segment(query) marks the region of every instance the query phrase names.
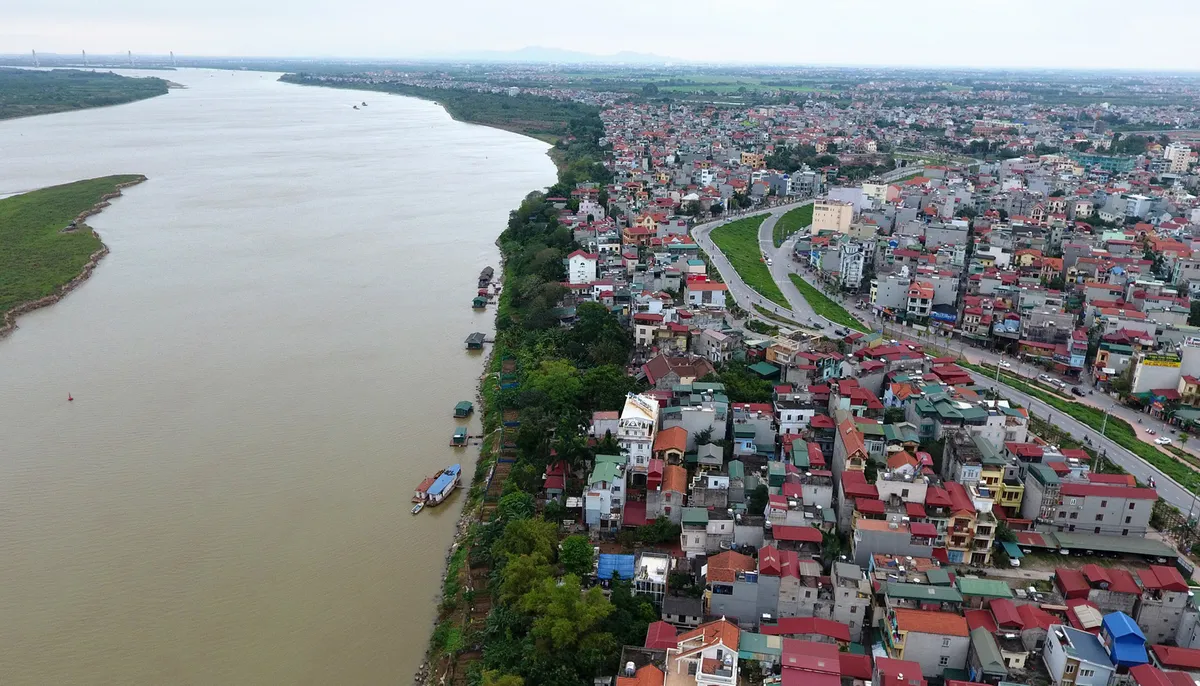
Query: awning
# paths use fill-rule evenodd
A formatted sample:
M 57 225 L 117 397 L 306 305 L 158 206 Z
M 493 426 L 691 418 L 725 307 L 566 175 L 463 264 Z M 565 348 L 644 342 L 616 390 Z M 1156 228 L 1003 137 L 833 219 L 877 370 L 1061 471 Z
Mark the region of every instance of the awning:
M 1021 559 L 1024 555 L 1016 543 L 1006 541 L 1002 541 L 1001 545 L 1011 559 Z

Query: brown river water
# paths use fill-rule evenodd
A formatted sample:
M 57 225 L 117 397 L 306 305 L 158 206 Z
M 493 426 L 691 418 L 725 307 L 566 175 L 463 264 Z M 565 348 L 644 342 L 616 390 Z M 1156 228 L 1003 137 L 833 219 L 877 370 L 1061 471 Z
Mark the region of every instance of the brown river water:
M 493 313 L 470 310 L 479 269 L 499 262 L 494 240 L 525 193 L 555 180 L 545 144 L 515 134 L 456 122 L 432 102 L 379 94 L 279 84 L 274 74 L 185 70 L 165 75 L 188 88 L 130 105 L 0 122 L 0 195 L 111 173 L 142 173 L 150 178 L 90 220 L 111 250 L 89 281 L 59 303 L 18 319 L 18 329 L 0 348 L 0 684 L 408 684 L 428 642 L 444 561 L 466 488 L 441 507 L 410 516 L 411 491 L 423 477 L 457 460 L 469 476 L 478 450 L 448 448 L 454 402 L 473 398 L 483 359 L 462 350 L 469 331 L 491 331 Z

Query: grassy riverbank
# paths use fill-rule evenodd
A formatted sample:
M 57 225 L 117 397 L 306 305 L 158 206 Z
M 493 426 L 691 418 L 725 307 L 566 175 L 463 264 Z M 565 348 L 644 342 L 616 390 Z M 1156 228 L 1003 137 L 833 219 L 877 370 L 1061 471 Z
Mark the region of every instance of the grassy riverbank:
M 123 186 L 142 181 L 144 177 L 136 175 L 118 175 L 86 180 L 42 189 L 0 200 L 0 318 L 4 318 L 18 306 L 55 295 L 84 272 L 94 255 L 104 248 L 100 238 L 82 222 L 73 230 L 66 230 L 72 221 L 103 206 L 105 199 Z
M 760 214 L 743 218 L 716 228 L 710 234 L 712 240 L 725 256 L 747 285 L 768 299 L 782 306 L 791 308 L 782 292 L 774 281 L 767 266 L 763 261 L 758 239 L 759 228 L 768 215 Z
M 1160 451 L 1153 445 L 1143 441 L 1138 437 L 1132 425 L 1118 417 L 1109 414 L 1105 425 L 1105 411 L 1067 399 L 1035 387 L 1011 374 L 1001 371 L 1001 382 L 1095 429 L 1105 426 L 1105 437 L 1125 448 L 1161 471 L 1185 487 L 1189 487 L 1195 492 L 1200 493 L 1200 482 L 1196 482 L 1196 472 L 1177 458 Z M 959 362 L 960 366 L 993 377 L 996 370 L 994 366 L 975 365 L 964 360 Z
M 870 332 L 870 329 L 856 319 L 842 306 L 828 297 L 797 274 L 792 273 L 789 277 L 816 314 L 836 323 L 865 333 Z
M 812 224 L 813 205 L 809 204 L 789 211 L 779 218 L 773 229 L 773 244 L 778 247 L 792 235 L 799 230 Z
M 131 78 L 110 73 L 66 69 L 45 71 L 0 68 L 0 120 L 11 118 L 121 104 L 166 94 L 168 90 L 167 81 L 157 78 Z

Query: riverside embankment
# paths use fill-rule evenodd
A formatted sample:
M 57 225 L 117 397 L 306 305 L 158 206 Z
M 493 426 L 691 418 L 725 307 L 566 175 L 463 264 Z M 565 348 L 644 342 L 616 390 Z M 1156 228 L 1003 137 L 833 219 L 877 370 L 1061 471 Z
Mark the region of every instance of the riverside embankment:
M 5 245 L 0 255 L 0 272 L 5 273 L 3 294 L 0 298 L 0 340 L 15 331 L 18 316 L 55 304 L 89 278 L 99 262 L 109 251 L 96 231 L 86 224 L 87 218 L 101 211 L 122 194 L 122 189 L 144 182 L 147 178 L 138 174 L 100 178 L 66 184 L 0 200 L 0 241 Z M 85 254 L 86 259 L 81 266 L 76 267 Z M 91 201 L 90 207 L 78 209 Z
M 441 589 L 438 580 L 467 490 L 413 518 L 408 496 L 421 478 L 452 462 L 473 463 L 471 452 L 448 448 L 454 403 L 470 397 L 486 361 L 461 349 L 466 332 L 492 332 L 493 314 L 469 308 L 479 270 L 500 263 L 495 237 L 517 199 L 555 179 L 544 143 L 483 127 L 461 125 L 428 101 L 371 96 L 369 108 L 353 111 L 362 94 L 287 85 L 269 73 L 184 70 L 171 74 L 188 88 L 128 105 L 0 122 L 6 157 L 0 169 L 0 195 L 133 169 L 151 178 L 89 220 L 110 250 L 85 285 L 55 305 L 21 316 L 19 328 L 0 345 L 0 414 L 6 418 L 5 448 L 0 455 L 0 501 L 5 503 L 5 535 L 0 542 L 0 640 L 5 646 L 5 684 L 84 683 L 393 683 L 420 664 Z

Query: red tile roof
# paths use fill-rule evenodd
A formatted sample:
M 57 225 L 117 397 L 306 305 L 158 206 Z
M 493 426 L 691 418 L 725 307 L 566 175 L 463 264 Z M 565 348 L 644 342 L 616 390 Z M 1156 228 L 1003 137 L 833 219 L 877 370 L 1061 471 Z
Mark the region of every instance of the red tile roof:
M 707 580 L 726 583 L 731 583 L 736 580 L 737 572 L 753 571 L 757 569 L 754 559 L 749 556 L 733 551 L 725 551 L 708 559 L 707 570 Z
M 967 637 L 969 632 L 965 618 L 959 615 L 946 612 L 941 612 L 898 608 L 894 610 L 897 626 L 900 631 L 911 631 L 919 633 L 958 636 Z
M 1004 598 L 998 598 L 992 600 L 989 605 L 998 626 L 1004 628 L 1023 628 L 1023 622 L 1018 613 L 1015 605 L 1011 600 Z
M 1090 590 L 1090 586 L 1083 573 L 1077 570 L 1062 568 L 1055 569 L 1055 581 L 1057 585 L 1067 599 L 1076 598 L 1086 598 Z
M 645 648 L 658 649 L 677 648 L 677 633 L 674 626 L 664 621 L 657 621 L 649 624 L 644 644 Z
M 980 609 L 976 610 L 968 610 L 963 613 L 970 631 L 979 628 L 984 628 L 990 633 L 996 634 L 998 630 L 996 622 L 991 612 L 985 609 Z
M 846 642 L 850 642 L 850 633 L 847 625 L 831 620 L 813 617 L 787 617 L 778 619 L 774 625 L 764 624 L 760 625 L 760 633 L 768 635 L 790 636 L 795 635 L 808 635 L 812 634 L 825 636 Z
M 1162 645 L 1151 645 L 1149 648 L 1163 668 L 1190 671 L 1200 671 L 1200 649 L 1177 647 Z
M 1155 489 L 1149 488 L 1136 488 L 1099 484 L 1088 484 L 1068 483 L 1061 486 L 1061 495 L 1069 497 L 1101 497 L 1157 500 L 1157 493 Z
M 1184 592 L 1188 591 L 1188 585 L 1178 570 L 1172 567 L 1164 566 L 1152 566 L 1148 569 L 1138 570 L 1138 575 L 1144 587 L 1153 590 L 1164 590 L 1178 592 Z
M 792 526 L 776 525 L 771 528 L 774 539 L 778 541 L 816 543 L 821 543 L 823 539 L 821 531 L 815 527 L 807 526 Z

